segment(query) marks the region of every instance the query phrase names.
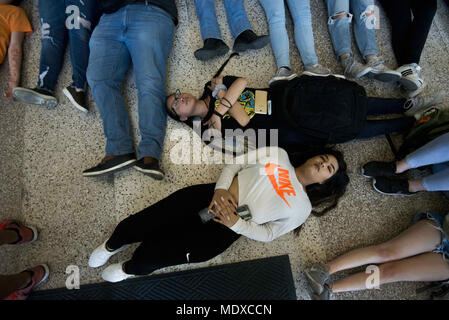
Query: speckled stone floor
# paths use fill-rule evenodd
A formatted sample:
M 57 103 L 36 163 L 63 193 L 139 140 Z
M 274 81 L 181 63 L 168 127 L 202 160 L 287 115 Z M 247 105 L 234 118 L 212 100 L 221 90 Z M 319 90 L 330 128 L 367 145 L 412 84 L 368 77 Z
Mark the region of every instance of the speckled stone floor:
M 91 251 L 105 239 L 122 219 L 154 203 L 183 186 L 216 181 L 223 165 L 177 165 L 170 162 L 170 151 L 177 141 L 168 135 L 183 126 L 170 120 L 162 158 L 162 166 L 167 175 L 165 180 L 157 182 L 132 169 L 104 178 L 84 178 L 81 171 L 94 165 L 103 157 L 105 143 L 101 119 L 90 95 L 91 111 L 86 115 L 76 110 L 62 94 L 62 89 L 70 83 L 71 75 L 70 61 L 67 54 L 65 65 L 57 86 L 58 107 L 52 110 L 13 102 L 2 99 L 0 105 L 0 218 L 18 218 L 28 224 L 37 226 L 40 231 L 39 240 L 32 244 L 15 247 L 0 247 L 0 274 L 14 273 L 43 262 L 50 266 L 51 275 L 41 289 L 64 287 L 67 277 L 66 268 L 72 264 L 79 267 L 82 284 L 100 282 L 102 267 L 97 270 L 88 268 L 87 263 Z M 270 243 L 260 243 L 242 238 L 223 254 L 205 263 L 166 268 L 157 272 L 168 272 L 284 254 L 289 253 L 298 299 L 307 299 L 303 269 L 313 264 L 324 262 L 350 250 L 390 239 L 408 226 L 413 215 L 420 210 L 448 210 L 449 201 L 438 193 L 422 193 L 411 198 L 401 198 L 382 196 L 374 191 L 369 182 L 358 174 L 359 166 L 367 161 L 393 158 L 385 139 L 381 137 L 366 141 L 349 142 L 338 147 L 344 151 L 350 170 L 351 185 L 336 210 L 321 218 L 310 217 L 298 238 L 290 233 Z M 216 71 L 224 59 L 217 59 L 206 63 L 195 60 L 193 52 L 202 45 L 197 17 L 192 0 L 177 0 L 180 21 L 168 65 L 167 93 L 179 88 L 199 95 L 203 85 Z M 423 74 L 433 89 L 447 91 L 449 80 L 447 70 L 449 66 L 449 9 L 443 1 L 439 0 L 437 13 L 422 57 Z M 277 69 L 271 47 L 244 54 L 229 64 L 224 73 L 245 76 L 253 87 L 264 87 Z M 22 84 L 33 88 L 37 80 L 40 51 L 40 31 L 36 0 L 24 0 L 22 5 L 30 16 L 35 32 L 25 40 Z M 335 58 L 327 28 L 327 14 L 323 0 L 312 0 L 313 23 L 316 47 L 320 62 L 339 74 L 342 70 Z M 380 289 L 335 295 L 335 299 L 425 299 L 426 295 L 415 295 L 415 289 L 423 283 L 398 283 L 384 286 Z M 389 23 L 381 9 L 377 41 L 379 52 L 390 66 L 397 67 L 392 50 Z M 244 0 L 248 15 L 257 34 L 268 33 L 267 22 L 262 8 L 257 0 Z M 125 96 L 134 125 L 137 120 L 137 91 L 130 71 L 125 86 Z M 396 89 L 390 85 L 361 80 L 370 95 L 384 97 L 400 96 Z M 222 1 L 217 1 L 217 14 L 225 42 L 232 47 L 233 40 L 228 27 Z M 289 17 L 287 24 L 290 37 L 292 66 L 294 71 L 301 72 L 303 67 L 293 39 L 292 24 Z M 0 67 L 1 90 L 5 90 L 7 82 L 7 63 Z M 132 249 L 111 258 L 111 263 L 130 257 Z M 133 129 L 137 142 L 140 138 L 135 125 Z

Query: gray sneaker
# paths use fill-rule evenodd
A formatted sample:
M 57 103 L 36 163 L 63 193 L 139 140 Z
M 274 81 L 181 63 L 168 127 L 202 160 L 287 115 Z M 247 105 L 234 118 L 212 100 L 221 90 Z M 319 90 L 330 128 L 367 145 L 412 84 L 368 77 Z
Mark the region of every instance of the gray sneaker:
M 350 56 L 345 56 L 341 61 L 342 65 L 344 69 L 344 73 L 346 77 L 357 79 L 362 77 L 369 73 L 372 69 L 372 68 L 368 66 L 355 61 L 353 56 L 349 55 Z
M 401 78 L 401 73 L 396 71 L 392 70 L 385 66 L 384 62 L 380 57 L 376 56 L 374 56 L 367 61 L 367 65 L 373 69 L 368 73 L 368 76 L 382 82 L 395 82 L 400 80 Z
M 278 69 L 278 70 L 275 77 L 274 77 L 268 82 L 269 86 L 271 86 L 278 81 L 282 81 L 287 80 L 287 81 L 291 80 L 297 76 L 297 74 L 292 72 L 289 68 L 285 67 L 282 67 Z
M 325 290 L 325 284 L 329 283 L 330 277 L 329 273 L 323 268 L 321 267 L 313 267 L 309 269 L 306 269 L 304 272 L 308 281 L 309 285 L 311 289 L 314 294 L 320 296 Z
M 331 73 L 331 71 L 327 68 L 319 64 L 314 64 L 316 65 L 307 66 L 306 65 L 305 70 L 303 73 L 304 75 L 317 76 L 329 76 Z
M 329 299 L 333 296 L 333 292 L 332 291 L 327 284 L 326 285 L 325 283 L 323 292 L 320 294 L 312 293 L 314 292 L 309 293 L 312 300 L 331 300 Z
M 439 92 L 430 96 L 419 95 L 406 101 L 403 107 L 404 109 L 404 114 L 407 116 L 413 116 L 423 110 L 428 108 L 440 105 L 444 100 L 443 95 Z
M 16 87 L 13 91 L 14 100 L 27 104 L 42 105 L 51 108 L 57 107 L 58 103 L 57 99 L 49 92 L 45 90 L 37 88 L 31 89 L 20 87 Z

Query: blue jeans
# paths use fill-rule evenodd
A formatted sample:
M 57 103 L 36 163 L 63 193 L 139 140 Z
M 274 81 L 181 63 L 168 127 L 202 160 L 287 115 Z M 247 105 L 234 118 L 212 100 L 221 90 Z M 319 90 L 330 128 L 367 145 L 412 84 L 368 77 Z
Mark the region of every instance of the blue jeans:
M 39 78 L 37 87 L 48 91 L 53 92 L 62 68 L 67 42 L 70 42 L 70 55 L 73 72 L 71 86 L 78 89 L 86 90 L 86 70 L 88 65 L 89 55 L 89 40 L 98 20 L 99 13 L 96 2 L 91 0 L 87 1 L 75 0 L 38 0 L 38 6 L 41 22 L 42 44 L 39 73 Z
M 165 11 L 155 6 L 142 4 L 132 4 L 124 7 L 112 14 L 104 14 L 93 34 L 90 43 L 91 53 L 87 75 L 89 84 L 103 121 L 105 135 L 107 139 L 106 148 L 106 155 L 121 155 L 134 152 L 133 139 L 130 133 L 130 122 L 128 112 L 122 96 L 121 87 L 125 78 L 125 74 L 130 67 L 132 61 L 138 94 L 138 105 L 139 127 L 142 139 L 138 147 L 139 158 L 147 156 L 159 159 L 161 154 L 166 128 L 166 111 L 164 106 L 166 94 L 165 88 L 166 72 L 166 63 L 172 46 L 175 26 L 172 17 Z
M 448 213 L 428 212 L 419 212 L 414 216 L 413 220 L 414 224 L 421 220 L 425 219 L 433 221 L 437 225 L 436 228 L 440 231 L 442 236 L 441 238 L 441 242 L 436 249 L 431 252 L 442 254 L 445 261 L 449 262 L 449 236 L 443 229 L 443 225 L 445 218 Z
M 434 164 L 434 174 L 423 178 L 422 183 L 424 187 L 427 191 L 449 191 L 449 132 L 436 138 L 420 148 L 408 155 L 405 159 L 407 163 L 410 167 L 415 168 Z
M 200 24 L 201 35 L 203 40 L 210 38 L 218 39 L 222 39 L 220 30 L 215 12 L 214 0 L 195 0 L 195 4 L 198 17 Z M 251 30 L 252 28 L 247 16 L 243 3 L 243 0 L 224 0 L 227 18 L 233 37 L 236 38 L 241 33 L 246 30 Z
M 342 54 L 349 53 L 352 55 L 351 43 L 350 26 L 353 16 L 355 20 L 354 27 L 355 38 L 359 49 L 364 59 L 369 55 L 377 55 L 377 50 L 374 23 L 374 0 L 326 0 L 329 16 L 328 25 L 335 52 L 336 52 L 338 59 Z M 347 17 L 333 19 L 333 17 L 341 13 L 347 13 Z M 373 13 L 372 17 L 367 17 L 366 12 L 372 12 Z
M 295 41 L 300 53 L 304 66 L 310 66 L 318 63 L 318 58 L 315 51 L 310 4 L 310 0 L 287 0 L 288 6 L 294 22 L 294 27 Z M 269 26 L 271 42 L 278 68 L 285 66 L 290 68 L 289 47 L 289 40 L 285 23 L 285 11 L 284 0 L 259 0 L 265 10 Z

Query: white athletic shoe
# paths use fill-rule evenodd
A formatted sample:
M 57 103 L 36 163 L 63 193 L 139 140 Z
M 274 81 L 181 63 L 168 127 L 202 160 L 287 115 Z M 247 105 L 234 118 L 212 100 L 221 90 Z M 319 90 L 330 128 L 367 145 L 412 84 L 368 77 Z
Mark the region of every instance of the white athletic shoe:
M 395 70 L 400 73 L 401 73 L 401 77 L 399 81 L 404 88 L 410 91 L 414 92 L 425 86 L 425 83 L 421 73 L 421 67 L 415 63 L 411 64 L 404 65 Z
M 123 270 L 123 266 L 124 262 L 120 262 L 112 265 L 108 267 L 104 270 L 102 274 L 102 278 L 106 281 L 111 282 L 119 282 L 133 276 L 134 275 L 126 274 Z
M 88 263 L 90 267 L 95 268 L 99 267 L 105 264 L 109 259 L 111 257 L 115 254 L 124 250 L 128 248 L 131 245 L 126 245 L 116 250 L 111 252 L 106 249 L 106 245 L 107 239 L 103 244 L 96 248 L 92 253 L 89 259 Z
M 427 96 L 422 95 L 422 94 L 415 97 L 407 100 L 404 105 L 404 114 L 407 116 L 413 116 L 421 112 L 426 109 L 440 105 L 444 102 L 444 96 L 439 92 L 434 93 L 434 94 Z

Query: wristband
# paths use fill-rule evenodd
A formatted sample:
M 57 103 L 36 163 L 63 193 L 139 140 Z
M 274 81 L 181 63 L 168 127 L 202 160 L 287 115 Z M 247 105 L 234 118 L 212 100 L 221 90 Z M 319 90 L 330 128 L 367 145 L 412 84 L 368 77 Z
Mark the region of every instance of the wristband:
M 227 88 L 224 84 L 217 84 L 215 87 L 214 92 L 213 90 L 212 95 L 216 100 L 217 98 L 217 97 L 219 90 L 225 90 L 226 92 Z
M 228 109 L 231 109 L 232 107 L 232 105 L 230 101 L 224 97 L 223 96 L 222 100 L 225 100 L 229 105 Z
M 214 110 L 213 113 L 221 118 L 225 115 L 220 114 L 218 111 Z

